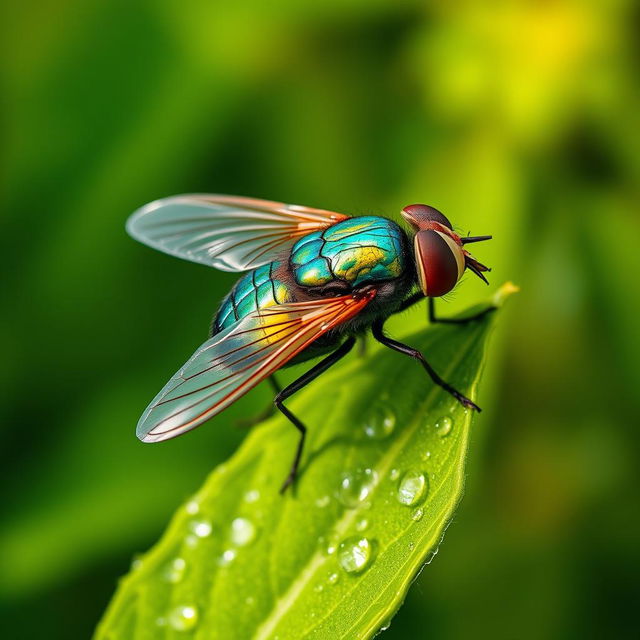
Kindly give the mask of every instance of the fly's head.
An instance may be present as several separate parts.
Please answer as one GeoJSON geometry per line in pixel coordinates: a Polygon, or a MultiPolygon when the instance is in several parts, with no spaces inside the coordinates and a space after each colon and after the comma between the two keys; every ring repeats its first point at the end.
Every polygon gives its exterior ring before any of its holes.
{"type": "Polygon", "coordinates": [[[469,269],[488,284],[483,273],[491,270],[476,260],[464,247],[465,244],[490,239],[491,236],[462,237],[455,233],[449,220],[438,210],[430,206],[422,204],[413,204],[405,207],[401,212],[403,217],[412,227],[415,232],[414,241],[414,252],[419,284],[425,296],[436,297],[444,295],[453,289],[464,273],[465,269],[469,269]]]}

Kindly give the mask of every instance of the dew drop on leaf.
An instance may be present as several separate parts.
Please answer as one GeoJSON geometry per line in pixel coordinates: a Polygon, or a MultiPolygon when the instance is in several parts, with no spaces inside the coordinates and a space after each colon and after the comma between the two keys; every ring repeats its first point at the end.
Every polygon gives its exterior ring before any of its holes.
{"type": "Polygon", "coordinates": [[[356,530],[361,532],[367,529],[369,525],[369,521],[365,518],[362,518],[356,522],[356,530]]]}
{"type": "Polygon", "coordinates": [[[405,505],[410,506],[417,504],[424,498],[427,488],[427,480],[425,476],[422,472],[412,471],[408,471],[403,476],[399,484],[397,492],[397,498],[399,502],[405,505]]]}
{"type": "Polygon", "coordinates": [[[394,430],[396,422],[396,416],[389,408],[377,406],[373,409],[365,421],[363,429],[366,436],[374,440],[381,440],[390,436],[394,430]]]}
{"type": "Polygon", "coordinates": [[[168,617],[169,624],[175,631],[188,631],[194,629],[198,622],[198,612],[196,607],[191,605],[181,605],[171,611],[168,617]]]}
{"type": "Polygon", "coordinates": [[[398,479],[400,475],[400,473],[399,469],[395,468],[391,470],[389,476],[390,480],[394,481],[398,479]]]}
{"type": "Polygon", "coordinates": [[[200,507],[199,503],[195,500],[190,500],[190,501],[186,503],[185,508],[186,512],[190,515],[195,515],[199,512],[200,508],[200,507]]]}
{"type": "Polygon", "coordinates": [[[163,569],[163,576],[166,581],[174,584],[180,582],[184,577],[186,569],[186,561],[180,557],[176,557],[163,569]]]}
{"type": "Polygon", "coordinates": [[[443,416],[436,421],[435,426],[435,430],[438,436],[442,437],[446,437],[451,431],[453,426],[453,422],[451,418],[447,416],[443,416]]]}
{"type": "Polygon", "coordinates": [[[207,520],[195,520],[189,523],[189,528],[197,537],[202,538],[208,537],[212,531],[212,527],[211,523],[207,520]]]}
{"type": "Polygon", "coordinates": [[[246,518],[238,517],[233,520],[231,524],[231,540],[234,545],[239,546],[245,546],[251,543],[256,538],[256,529],[254,524],[246,518]]]}
{"type": "Polygon", "coordinates": [[[318,508],[322,508],[327,507],[330,501],[330,497],[327,495],[325,495],[320,497],[315,500],[315,503],[318,508]]]}
{"type": "Polygon", "coordinates": [[[421,520],[424,514],[424,512],[422,508],[418,508],[413,511],[413,512],[411,516],[412,520],[416,521],[416,522],[421,520]]]}
{"type": "Polygon", "coordinates": [[[369,566],[372,558],[372,544],[366,537],[354,536],[343,540],[338,547],[337,555],[338,563],[345,572],[351,574],[356,574],[361,572],[369,566]]]}
{"type": "Polygon", "coordinates": [[[218,565],[224,567],[230,565],[236,557],[237,553],[234,549],[226,549],[221,555],[218,559],[218,565]]]}
{"type": "Polygon", "coordinates": [[[258,501],[260,497],[260,492],[255,489],[247,491],[244,495],[244,501],[248,503],[254,503],[258,501]]]}
{"type": "Polygon", "coordinates": [[[333,572],[329,574],[327,578],[327,582],[332,585],[337,583],[339,579],[339,575],[337,573],[333,572]]]}
{"type": "Polygon", "coordinates": [[[343,474],[336,496],[343,505],[348,508],[354,508],[364,503],[377,481],[377,474],[374,470],[366,468],[367,469],[359,469],[343,474]]]}

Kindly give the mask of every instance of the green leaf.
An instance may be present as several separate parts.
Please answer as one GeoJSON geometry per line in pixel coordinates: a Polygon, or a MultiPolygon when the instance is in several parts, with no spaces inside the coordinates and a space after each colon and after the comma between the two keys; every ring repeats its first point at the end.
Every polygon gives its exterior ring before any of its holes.
{"type": "MultiPolygon", "coordinates": [[[[419,365],[401,354],[380,348],[323,376],[287,403],[310,426],[306,452],[296,489],[283,497],[277,492],[291,462],[297,434],[287,421],[278,416],[253,431],[230,461],[216,469],[196,496],[179,509],[163,538],[148,554],[134,562],[132,572],[124,578],[95,636],[99,639],[181,638],[185,637],[234,639],[369,638],[387,624],[402,602],[415,575],[435,553],[462,493],[465,461],[473,413],[462,408],[452,397],[433,385],[419,365]]],[[[439,325],[406,338],[406,342],[421,349],[440,373],[463,392],[475,398],[488,330],[494,313],[465,325],[439,325]]],[[[498,293],[497,303],[514,289],[506,284],[498,293]]]]}

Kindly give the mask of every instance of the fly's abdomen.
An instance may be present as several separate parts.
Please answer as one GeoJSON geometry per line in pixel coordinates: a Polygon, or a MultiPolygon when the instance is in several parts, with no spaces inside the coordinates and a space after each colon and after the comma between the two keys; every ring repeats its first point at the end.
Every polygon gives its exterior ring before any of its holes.
{"type": "Polygon", "coordinates": [[[215,319],[213,327],[215,333],[227,328],[254,311],[266,308],[274,305],[292,301],[292,296],[285,283],[274,275],[280,264],[276,261],[262,266],[244,275],[236,284],[230,293],[222,302],[215,319]]]}
{"type": "Polygon", "coordinates": [[[366,216],[347,219],[328,228],[305,236],[294,245],[291,256],[291,266],[295,280],[299,285],[309,287],[322,286],[336,280],[342,280],[354,287],[368,283],[392,280],[401,276],[405,270],[404,234],[400,227],[392,221],[381,217],[366,216]]]}

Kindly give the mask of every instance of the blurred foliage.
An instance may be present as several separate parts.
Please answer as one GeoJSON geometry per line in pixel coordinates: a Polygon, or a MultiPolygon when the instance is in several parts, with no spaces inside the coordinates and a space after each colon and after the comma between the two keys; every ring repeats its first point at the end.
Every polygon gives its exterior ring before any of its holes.
{"type": "MultiPolygon", "coordinates": [[[[629,0],[462,3],[367,0],[208,2],[28,0],[4,5],[0,26],[3,143],[1,175],[3,271],[0,347],[5,357],[2,382],[2,619],[11,638],[75,638],[89,635],[135,550],[150,547],[179,501],[196,489],[211,468],[232,453],[243,435],[233,422],[266,402],[268,389],[257,390],[213,423],[167,445],[143,446],[133,437],[134,424],[149,398],[205,337],[209,317],[234,278],[154,253],[124,236],[123,221],[139,204],[168,194],[193,191],[238,193],[358,213],[393,214],[408,202],[425,201],[444,210],[461,230],[495,235],[475,252],[494,269],[495,281],[514,279],[523,292],[505,314],[481,399],[487,408],[474,428],[467,495],[437,559],[419,580],[385,638],[415,637],[416,628],[441,638],[633,637],[640,531],[636,494],[640,371],[638,252],[630,245],[640,232],[637,210],[639,176],[637,6],[629,0]]],[[[468,277],[440,309],[453,312],[485,293],[468,277]]],[[[395,332],[415,329],[425,320],[421,309],[394,320],[395,332]]]]}

